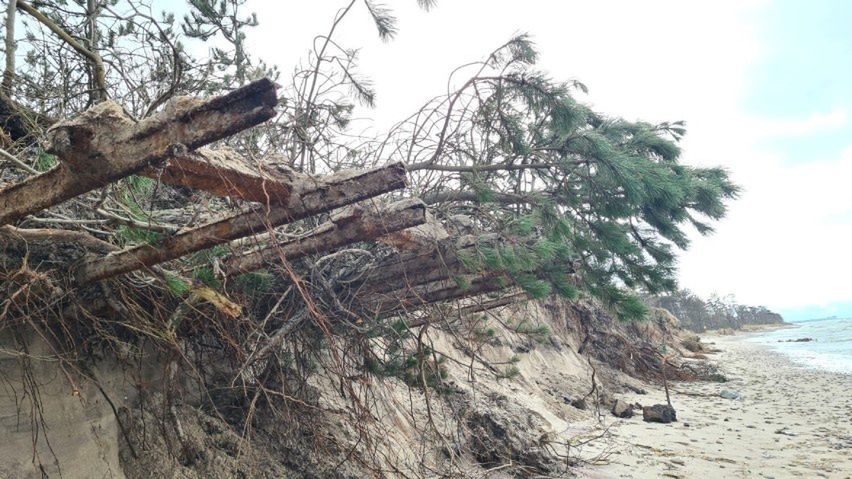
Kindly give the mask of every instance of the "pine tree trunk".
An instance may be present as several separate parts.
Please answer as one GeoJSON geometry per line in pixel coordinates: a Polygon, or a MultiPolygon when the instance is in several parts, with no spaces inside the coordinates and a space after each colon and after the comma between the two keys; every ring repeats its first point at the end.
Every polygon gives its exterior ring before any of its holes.
{"type": "Polygon", "coordinates": [[[247,236],[270,230],[278,226],[332,210],[350,204],[404,187],[406,183],[406,172],[401,162],[387,166],[368,170],[338,173],[320,180],[310,180],[309,184],[295,184],[287,206],[281,206],[258,208],[205,225],[167,238],[157,245],[144,244],[112,255],[86,262],[77,270],[76,277],[81,284],[110,277],[169,261],[191,253],[247,236]]]}
{"type": "Polygon", "coordinates": [[[286,205],[295,183],[308,181],[308,176],[287,168],[263,164],[252,165],[243,157],[234,151],[227,148],[213,150],[202,148],[169,160],[164,168],[149,168],[142,170],[139,174],[167,184],[182,186],[202,190],[217,196],[234,198],[261,203],[265,205],[286,205]]]}
{"type": "Polygon", "coordinates": [[[462,299],[502,290],[509,288],[512,284],[507,276],[501,274],[471,277],[465,278],[470,284],[462,286],[451,280],[435,282],[413,288],[370,296],[360,301],[363,308],[373,317],[384,318],[418,310],[431,304],[462,299]]]}
{"type": "Polygon", "coordinates": [[[390,291],[405,287],[411,287],[449,278],[453,275],[468,273],[462,262],[462,258],[468,256],[472,257],[476,255],[478,246],[491,245],[497,243],[497,235],[469,236],[460,238],[450,238],[436,242],[432,249],[419,253],[404,255],[387,260],[372,270],[365,274],[362,284],[358,287],[359,293],[364,294],[383,291],[390,291]]]}
{"type": "Polygon", "coordinates": [[[308,255],[332,250],[352,243],[371,240],[389,233],[426,223],[426,206],[418,199],[410,199],[394,203],[385,207],[376,209],[370,205],[364,205],[350,209],[319,227],[309,235],[277,245],[269,245],[252,253],[234,256],[224,263],[226,274],[233,275],[254,271],[262,268],[268,263],[278,261],[282,258],[291,261],[308,255]]]}
{"type": "Polygon", "coordinates": [[[274,84],[266,78],[219,97],[204,101],[186,101],[172,103],[163,113],[136,123],[114,102],[103,102],[89,109],[77,118],[54,125],[49,132],[51,138],[49,152],[58,155],[61,163],[52,170],[1,190],[0,195],[0,225],[13,222],[27,215],[57,204],[138,172],[148,166],[175,157],[273,118],[277,101],[274,84]]]}

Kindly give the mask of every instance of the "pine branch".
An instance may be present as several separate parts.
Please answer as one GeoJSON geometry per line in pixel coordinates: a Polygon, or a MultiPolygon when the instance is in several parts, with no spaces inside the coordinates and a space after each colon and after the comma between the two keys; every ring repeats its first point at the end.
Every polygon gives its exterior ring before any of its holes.
{"type": "Polygon", "coordinates": [[[5,46],[5,67],[2,79],[2,90],[5,95],[12,96],[13,80],[15,72],[15,56],[16,52],[15,31],[15,26],[16,0],[8,0],[5,28],[6,29],[5,46]]]}
{"type": "Polygon", "coordinates": [[[391,14],[391,10],[385,6],[380,4],[377,4],[370,0],[364,0],[365,5],[374,21],[379,35],[382,40],[387,41],[394,38],[398,32],[398,29],[396,25],[396,18],[391,14]]]}
{"type": "Polygon", "coordinates": [[[29,14],[58,36],[66,43],[89,61],[93,68],[94,74],[94,82],[97,88],[98,92],[96,96],[99,100],[104,100],[108,98],[104,65],[100,55],[95,51],[88,49],[75,39],[67,32],[41,12],[22,0],[17,0],[17,8],[29,14]]]}

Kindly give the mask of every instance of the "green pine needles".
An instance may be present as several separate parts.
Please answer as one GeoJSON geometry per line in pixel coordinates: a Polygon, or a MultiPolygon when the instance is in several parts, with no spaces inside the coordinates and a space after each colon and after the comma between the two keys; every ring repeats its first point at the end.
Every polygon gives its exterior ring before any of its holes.
{"type": "Polygon", "coordinates": [[[635,294],[660,292],[675,289],[676,250],[688,248],[690,228],[703,235],[712,232],[712,223],[726,215],[726,202],[737,197],[739,189],[722,168],[697,168],[680,163],[681,149],[678,143],[685,133],[683,122],[654,124],[630,121],[597,113],[573,97],[586,87],[576,82],[557,82],[532,69],[538,55],[529,39],[523,34],[512,39],[475,67],[473,75],[453,92],[423,107],[423,112],[397,128],[398,142],[424,200],[447,216],[462,214],[471,217],[484,232],[498,233],[506,240],[496,248],[482,248],[475,260],[466,259],[468,268],[504,271],[534,298],[556,293],[573,299],[584,294],[602,301],[625,319],[642,318],[647,311],[635,294]]]}

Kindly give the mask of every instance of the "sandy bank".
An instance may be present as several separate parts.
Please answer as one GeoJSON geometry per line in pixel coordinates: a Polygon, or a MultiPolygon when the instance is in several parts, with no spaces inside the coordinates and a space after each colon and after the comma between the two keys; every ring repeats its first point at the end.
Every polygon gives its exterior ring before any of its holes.
{"type": "MultiPolygon", "coordinates": [[[[580,477],[613,478],[644,478],[667,477],[699,478],[758,477],[767,478],[810,477],[852,478],[852,376],[807,369],[760,345],[744,341],[746,334],[730,336],[712,336],[704,338],[723,351],[711,356],[730,380],[726,383],[681,383],[673,386],[672,401],[678,415],[678,422],[666,425],[642,422],[641,414],[629,419],[606,418],[607,437],[583,451],[588,458],[596,457],[601,466],[584,468],[580,477]],[[723,390],[735,391],[739,399],[724,399],[718,395],[723,390]]],[[[628,394],[619,396],[633,403],[648,404],[665,402],[664,393],[656,388],[648,388],[648,395],[628,394]]]]}

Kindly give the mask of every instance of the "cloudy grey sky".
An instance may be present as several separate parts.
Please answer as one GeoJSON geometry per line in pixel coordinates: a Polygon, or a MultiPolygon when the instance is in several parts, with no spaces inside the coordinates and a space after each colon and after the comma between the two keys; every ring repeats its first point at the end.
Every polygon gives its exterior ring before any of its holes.
{"type": "MultiPolygon", "coordinates": [[[[431,13],[417,9],[415,0],[386,1],[395,11],[401,29],[395,41],[379,42],[365,8],[359,5],[340,32],[340,40],[346,47],[361,48],[361,72],[372,79],[378,92],[377,108],[361,113],[373,119],[377,131],[408,115],[430,98],[447,90],[447,75],[456,66],[482,57],[517,32],[530,32],[542,55],[539,67],[557,79],[579,79],[591,89],[583,100],[606,114],[650,121],[685,120],[689,129],[683,161],[689,164],[726,166],[746,191],[711,237],[694,239],[692,248],[680,256],[680,284],[702,295],[734,293],[741,302],[766,305],[796,319],[834,314],[852,316],[852,292],[847,277],[852,268],[848,244],[852,234],[852,126],[849,116],[852,105],[852,2],[842,0],[800,1],[751,0],[706,2],[650,1],[440,0],[431,13]]],[[[249,33],[251,52],[289,73],[308,50],[315,34],[326,31],[343,0],[305,2],[251,0],[247,9],[258,13],[261,25],[249,33]]]]}

